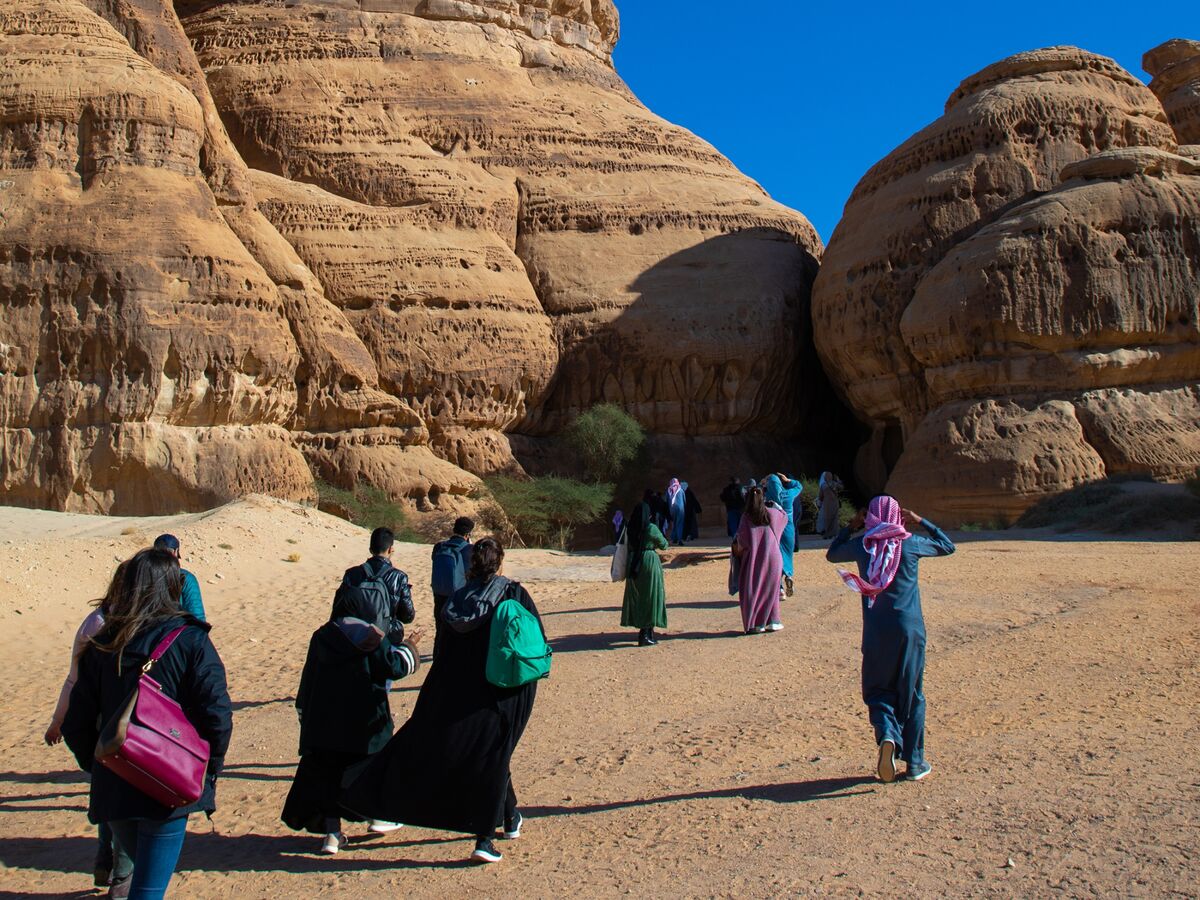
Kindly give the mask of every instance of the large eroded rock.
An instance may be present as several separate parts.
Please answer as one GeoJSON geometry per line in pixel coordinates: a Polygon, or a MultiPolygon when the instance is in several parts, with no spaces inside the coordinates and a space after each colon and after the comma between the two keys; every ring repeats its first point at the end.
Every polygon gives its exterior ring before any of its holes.
{"type": "Polygon", "coordinates": [[[619,21],[611,0],[395,0],[357,4],[135,0],[32,0],[0,15],[0,297],[1,494],[8,501],[65,508],[151,512],[205,507],[253,489],[295,498],[313,495],[312,473],[345,486],[362,481],[449,509],[478,483],[474,476],[514,465],[507,433],[549,434],[598,400],[617,400],[657,432],[714,437],[795,429],[802,406],[808,295],[821,245],[803,217],[774,203],[707,144],[657,118],[638,103],[611,68],[619,21]]]}
{"type": "Polygon", "coordinates": [[[1150,87],[1159,98],[1181,145],[1200,145],[1200,41],[1173,39],[1144,54],[1142,67],[1153,76],[1150,87]]]}
{"type": "Polygon", "coordinates": [[[1197,161],[1177,154],[1174,136],[1152,92],[1109,60],[1068,47],[1012,56],[965,81],[950,99],[945,115],[877,165],[857,187],[829,246],[813,297],[817,344],[833,378],[875,434],[859,454],[859,474],[870,491],[886,487],[907,503],[952,522],[1011,520],[1038,498],[1108,474],[1139,472],[1177,480],[1200,467],[1200,426],[1192,388],[1200,374],[1200,179],[1197,161]]]}
{"type": "Polygon", "coordinates": [[[1109,59],[1074,48],[1056,47],[1012,56],[965,80],[947,101],[945,115],[909,139],[870,170],[854,189],[824,256],[812,299],[816,346],[831,377],[841,387],[854,410],[878,428],[890,422],[909,432],[931,406],[920,371],[899,329],[900,321],[924,275],[954,246],[1016,202],[1053,186],[1064,166],[1106,149],[1139,145],[1175,149],[1175,140],[1159,103],[1146,86],[1109,59]]]}
{"type": "Polygon", "coordinates": [[[262,210],[285,232],[371,347],[386,382],[414,370],[414,389],[425,397],[450,396],[433,429],[447,436],[466,425],[549,434],[598,401],[621,403],[653,431],[683,435],[787,430],[797,420],[798,360],[807,341],[805,307],[821,243],[803,217],[774,203],[707,143],[649,113],[628,91],[608,62],[617,26],[611,3],[410,3],[362,12],[301,3],[284,8],[267,3],[201,3],[183,19],[232,137],[252,166],[323,191],[273,190],[262,210]],[[519,371],[498,372],[460,354],[515,362],[519,371]],[[470,384],[481,375],[499,386],[485,399],[470,384]],[[412,248],[393,256],[376,249],[399,241],[412,248]],[[402,347],[398,334],[410,334],[420,348],[402,347]]]}

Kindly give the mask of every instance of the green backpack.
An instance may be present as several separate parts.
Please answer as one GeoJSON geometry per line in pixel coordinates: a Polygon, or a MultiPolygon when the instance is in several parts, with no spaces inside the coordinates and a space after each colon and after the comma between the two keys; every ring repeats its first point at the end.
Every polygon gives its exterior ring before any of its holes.
{"type": "Polygon", "coordinates": [[[486,666],[486,678],[493,685],[504,688],[515,688],[548,676],[550,672],[552,651],[546,642],[537,618],[516,599],[504,599],[496,608],[491,626],[486,666]]]}

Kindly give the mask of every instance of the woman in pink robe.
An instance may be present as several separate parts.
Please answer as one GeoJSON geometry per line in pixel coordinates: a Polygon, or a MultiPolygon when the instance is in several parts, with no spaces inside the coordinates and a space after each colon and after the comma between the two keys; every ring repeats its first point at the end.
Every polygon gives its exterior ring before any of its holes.
{"type": "Polygon", "coordinates": [[[733,550],[740,560],[739,598],[744,628],[748,635],[781,630],[783,626],[780,621],[780,586],[783,562],[780,547],[780,538],[787,524],[787,515],[782,510],[766,506],[762,489],[755,486],[747,492],[745,510],[739,526],[733,550]]]}

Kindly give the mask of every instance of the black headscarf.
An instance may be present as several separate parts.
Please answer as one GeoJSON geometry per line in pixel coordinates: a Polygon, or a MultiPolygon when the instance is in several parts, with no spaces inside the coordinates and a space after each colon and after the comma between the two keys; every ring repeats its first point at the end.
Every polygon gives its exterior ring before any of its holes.
{"type": "Polygon", "coordinates": [[[650,510],[647,503],[642,502],[635,507],[626,525],[626,537],[628,552],[628,564],[627,577],[631,579],[636,578],[640,571],[647,538],[647,532],[650,522],[650,510]]]}

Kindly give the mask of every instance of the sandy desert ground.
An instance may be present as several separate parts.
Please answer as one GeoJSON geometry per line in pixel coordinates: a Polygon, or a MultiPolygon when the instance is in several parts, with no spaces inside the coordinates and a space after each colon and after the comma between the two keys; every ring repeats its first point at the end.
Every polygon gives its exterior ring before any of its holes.
{"type": "MultiPolygon", "coordinates": [[[[770,897],[792,894],[931,896],[1195,896],[1200,884],[1200,666],[1200,603],[1195,542],[966,535],[955,556],[922,564],[929,640],[927,741],[934,775],[922,783],[882,785],[872,779],[873,746],[858,692],[859,609],[813,542],[801,546],[796,594],[784,607],[784,632],[741,636],[736,607],[724,593],[727,557],[717,544],[668,554],[669,639],[656,648],[638,649],[618,624],[621,587],[607,581],[607,559],[524,550],[511,553],[507,572],[527,583],[542,609],[557,655],[512,769],[528,824],[498,866],[467,866],[468,840],[412,827],[371,841],[361,834],[335,859],[316,856],[316,838],[289,832],[277,819],[295,761],[297,725],[292,702],[308,636],[323,620],[340,571],[365,557],[365,532],[343,521],[281,502],[253,497],[210,513],[161,519],[98,518],[0,508],[0,895],[88,896],[94,837],[85,817],[87,786],[66,749],[40,743],[68,662],[71,635],[116,562],[168,528],[183,538],[186,565],[199,576],[235,703],[235,734],[212,822],[194,816],[172,892],[177,897],[555,896],[770,897]]],[[[405,544],[396,555],[417,586],[418,621],[429,622],[428,547],[405,544]]],[[[406,718],[421,675],[392,694],[395,718],[406,718]]]]}

